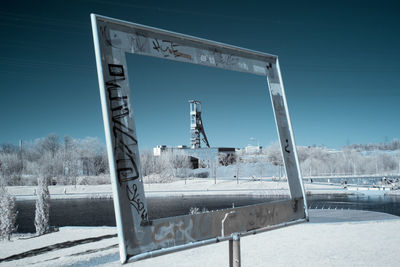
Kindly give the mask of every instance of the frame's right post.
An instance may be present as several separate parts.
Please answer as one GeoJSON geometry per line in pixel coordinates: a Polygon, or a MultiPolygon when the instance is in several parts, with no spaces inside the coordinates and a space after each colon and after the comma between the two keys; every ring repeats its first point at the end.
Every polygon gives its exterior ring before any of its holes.
{"type": "Polygon", "coordinates": [[[304,189],[294,138],[285,94],[278,59],[276,59],[276,63],[267,65],[268,75],[267,74],[271,101],[273,106],[274,114],[278,132],[284,163],[288,181],[291,198],[296,200],[303,199],[306,216],[308,220],[308,215],[304,189]]]}

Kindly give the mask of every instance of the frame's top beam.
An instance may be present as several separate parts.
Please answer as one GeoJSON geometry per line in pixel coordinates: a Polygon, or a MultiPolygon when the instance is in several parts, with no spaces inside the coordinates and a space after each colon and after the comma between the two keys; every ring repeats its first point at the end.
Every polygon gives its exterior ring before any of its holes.
{"type": "Polygon", "coordinates": [[[158,34],[163,35],[167,35],[188,42],[192,42],[196,44],[200,44],[211,47],[215,48],[216,47],[229,52],[235,54],[239,56],[252,57],[255,59],[260,60],[274,64],[278,57],[275,55],[270,54],[253,50],[243,48],[218,42],[183,34],[143,25],[139,24],[116,19],[100,15],[95,14],[91,14],[92,17],[98,20],[105,22],[110,22],[122,26],[126,26],[130,28],[134,28],[138,30],[147,31],[158,34]]]}

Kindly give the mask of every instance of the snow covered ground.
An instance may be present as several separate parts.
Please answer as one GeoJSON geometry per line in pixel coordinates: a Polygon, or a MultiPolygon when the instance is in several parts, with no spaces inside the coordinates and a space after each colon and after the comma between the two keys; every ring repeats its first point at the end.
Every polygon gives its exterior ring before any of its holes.
{"type": "MultiPolygon", "coordinates": [[[[234,180],[217,180],[215,185],[214,179],[196,178],[198,179],[177,180],[170,183],[165,183],[145,184],[145,191],[147,196],[197,195],[218,194],[238,194],[261,195],[289,195],[287,182],[283,180],[279,181],[274,181],[270,178],[261,181],[249,179],[245,180],[239,180],[239,184],[234,180]]],[[[104,185],[81,185],[75,186],[71,185],[65,186],[61,185],[53,186],[49,186],[50,193],[52,199],[81,198],[97,198],[101,197],[112,198],[112,189],[110,184],[104,185]]],[[[305,186],[307,194],[348,194],[365,193],[365,190],[357,192],[354,190],[348,190],[339,185],[319,183],[305,183],[305,186]]],[[[35,186],[11,186],[7,188],[10,193],[20,199],[35,199],[35,186]]]]}
{"type": "MultiPolygon", "coordinates": [[[[256,235],[241,238],[242,266],[318,266],[322,265],[335,266],[394,266],[398,265],[400,233],[400,217],[380,213],[363,211],[311,210],[310,215],[311,222],[288,227],[256,235]]],[[[0,242],[0,266],[120,266],[116,232],[115,227],[62,227],[59,231],[39,237],[31,237],[24,235],[14,235],[11,242],[0,242]],[[11,256],[9,261],[3,260],[11,256]]],[[[249,179],[238,181],[217,179],[216,185],[213,179],[202,179],[178,180],[171,183],[159,184],[145,184],[146,195],[151,196],[236,194],[257,195],[288,195],[287,182],[268,179],[262,181],[249,179]]],[[[133,266],[228,266],[228,241],[215,244],[145,260],[133,264],[133,266]]],[[[58,186],[50,186],[51,199],[112,197],[111,185],[100,185],[58,186]]],[[[372,194],[395,193],[398,191],[357,190],[353,188],[344,189],[339,185],[305,182],[306,194],[372,194]]],[[[21,187],[8,187],[9,192],[19,199],[35,199],[35,187],[25,186],[21,187]]]]}
{"type": "MultiPolygon", "coordinates": [[[[310,222],[296,225],[251,236],[241,237],[241,250],[242,266],[389,266],[398,266],[400,251],[399,243],[400,239],[400,218],[392,215],[364,211],[310,210],[310,222]]],[[[0,266],[120,266],[115,228],[109,227],[79,228],[64,227],[57,232],[34,238],[25,238],[14,236],[11,242],[0,242],[0,266]],[[3,258],[18,254],[23,257],[8,261],[3,258]],[[29,255],[35,248],[37,255],[29,255]]],[[[128,265],[139,266],[228,266],[228,242],[219,243],[136,262],[128,265]]]]}

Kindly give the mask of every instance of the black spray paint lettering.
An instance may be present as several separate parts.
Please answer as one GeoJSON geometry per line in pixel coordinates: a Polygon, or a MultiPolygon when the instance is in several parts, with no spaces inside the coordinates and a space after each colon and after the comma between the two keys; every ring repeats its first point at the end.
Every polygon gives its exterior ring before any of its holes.
{"type": "Polygon", "coordinates": [[[145,208],[144,204],[139,197],[138,189],[136,184],[132,184],[132,188],[130,188],[128,184],[126,187],[126,190],[128,198],[130,202],[130,203],[141,216],[142,220],[147,220],[148,218],[148,214],[146,209],[145,208]]]}
{"type": "Polygon", "coordinates": [[[160,45],[159,39],[158,41],[156,38],[153,42],[152,40],[153,45],[153,49],[159,52],[165,57],[174,56],[175,58],[180,57],[182,57],[189,60],[192,60],[192,56],[181,52],[176,48],[180,46],[179,45],[167,40],[162,40],[160,45]]]}
{"type": "Polygon", "coordinates": [[[112,129],[114,138],[116,163],[117,167],[116,168],[119,183],[137,179],[139,176],[137,165],[135,159],[135,154],[133,151],[133,147],[137,145],[137,141],[133,134],[133,130],[127,126],[129,116],[131,112],[129,107],[128,98],[122,91],[117,79],[114,79],[105,83],[109,97],[112,121],[113,122],[112,129]]]}
{"type": "Polygon", "coordinates": [[[118,76],[122,77],[126,76],[124,74],[124,70],[122,65],[110,64],[108,64],[109,72],[110,75],[113,76],[118,76]]]}
{"type": "Polygon", "coordinates": [[[288,150],[289,146],[289,145],[288,141],[289,143],[288,139],[286,139],[286,143],[285,150],[287,153],[290,153],[290,150],[288,150]]]}
{"type": "MultiPolygon", "coordinates": [[[[137,144],[133,129],[128,126],[129,117],[131,113],[128,96],[124,94],[119,82],[125,79],[123,76],[122,78],[110,80],[106,83],[111,113],[112,127],[112,131],[114,138],[114,142],[115,148],[114,153],[116,160],[116,169],[118,181],[120,185],[124,182],[135,180],[139,178],[139,174],[135,158],[136,156],[134,149],[137,144]]],[[[138,190],[136,184],[131,184],[132,188],[126,185],[127,196],[130,203],[141,217],[142,221],[148,221],[148,216],[144,202],[140,199],[138,190]]],[[[119,76],[124,73],[122,66],[117,68],[114,64],[113,69],[109,69],[111,74],[112,71],[119,76]]]]}

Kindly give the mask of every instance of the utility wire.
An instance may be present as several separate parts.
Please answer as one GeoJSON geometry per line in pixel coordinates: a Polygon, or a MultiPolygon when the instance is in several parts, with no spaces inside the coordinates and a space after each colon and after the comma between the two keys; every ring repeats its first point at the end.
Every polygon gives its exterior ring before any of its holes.
{"type": "Polygon", "coordinates": [[[138,9],[145,9],[160,12],[180,14],[185,15],[209,17],[214,17],[227,19],[231,19],[239,21],[265,22],[269,22],[267,20],[253,17],[235,16],[230,15],[218,14],[210,12],[199,12],[184,10],[174,9],[170,8],[158,7],[140,4],[130,3],[123,3],[115,1],[93,0],[87,0],[85,1],[106,5],[125,7],[128,7],[138,9]]]}

